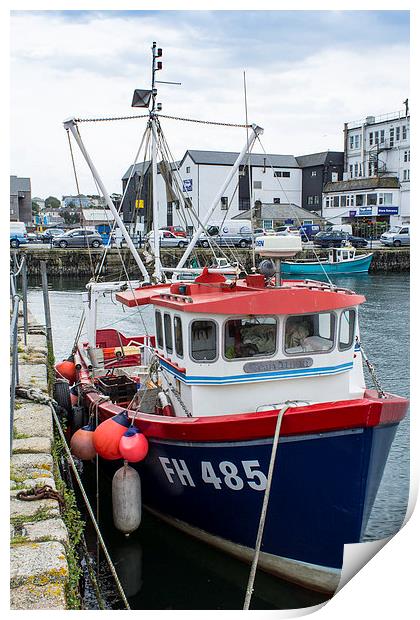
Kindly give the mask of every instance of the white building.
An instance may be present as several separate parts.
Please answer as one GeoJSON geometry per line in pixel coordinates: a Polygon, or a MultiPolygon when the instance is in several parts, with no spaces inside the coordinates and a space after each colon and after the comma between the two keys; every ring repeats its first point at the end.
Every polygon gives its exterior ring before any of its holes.
{"type": "Polygon", "coordinates": [[[363,221],[386,226],[410,222],[410,116],[407,110],[376,117],[370,115],[363,120],[344,124],[344,168],[343,181],[327,183],[324,187],[323,200],[323,216],[328,220],[335,223],[359,223],[363,221]]]}
{"type": "MultiPolygon", "coordinates": [[[[302,184],[302,172],[294,156],[290,155],[274,155],[250,154],[249,166],[245,160],[227,188],[212,216],[213,221],[225,218],[228,209],[230,219],[249,209],[255,202],[281,204],[291,202],[301,206],[302,184]]],[[[237,158],[239,153],[213,151],[187,150],[179,166],[184,196],[191,201],[200,219],[204,217],[237,158]]],[[[173,224],[183,224],[178,209],[173,209],[173,224]]]]}

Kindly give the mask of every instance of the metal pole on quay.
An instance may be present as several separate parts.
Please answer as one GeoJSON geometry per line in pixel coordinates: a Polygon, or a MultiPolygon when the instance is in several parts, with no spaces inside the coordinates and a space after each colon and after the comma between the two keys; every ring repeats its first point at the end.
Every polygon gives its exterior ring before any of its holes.
{"type": "Polygon", "coordinates": [[[52,334],[51,318],[49,301],[48,288],[47,272],[46,265],[46,261],[42,260],[40,263],[41,274],[43,295],[44,308],[46,329],[47,347],[49,353],[54,354],[52,334]]]}

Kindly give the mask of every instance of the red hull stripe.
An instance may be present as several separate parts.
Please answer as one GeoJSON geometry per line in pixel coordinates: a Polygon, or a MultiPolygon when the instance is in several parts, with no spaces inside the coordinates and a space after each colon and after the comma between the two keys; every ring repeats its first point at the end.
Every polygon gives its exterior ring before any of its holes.
{"type": "MultiPolygon", "coordinates": [[[[342,430],[396,423],[403,419],[408,407],[408,399],[388,394],[388,399],[379,399],[374,391],[367,390],[364,398],[348,401],[340,401],[290,408],[284,415],[281,432],[282,435],[294,435],[342,430]]],[[[159,439],[187,441],[241,441],[273,437],[278,413],[278,408],[269,411],[208,417],[186,418],[169,417],[146,414],[138,414],[135,423],[147,437],[159,439]]],[[[104,420],[120,412],[123,408],[109,402],[99,403],[100,420],[104,420]]],[[[88,371],[82,366],[78,377],[82,387],[92,387],[88,371]]],[[[87,406],[101,399],[101,394],[97,391],[90,391],[85,394],[85,402],[87,406]]],[[[75,363],[82,362],[79,356],[75,363]]]]}

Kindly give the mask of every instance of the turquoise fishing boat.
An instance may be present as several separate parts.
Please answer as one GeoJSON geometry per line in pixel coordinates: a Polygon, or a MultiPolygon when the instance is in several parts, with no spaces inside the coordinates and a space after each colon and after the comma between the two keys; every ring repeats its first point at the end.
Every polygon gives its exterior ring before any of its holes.
{"type": "Polygon", "coordinates": [[[367,273],[372,261],[373,253],[360,255],[356,255],[356,250],[352,247],[333,248],[329,250],[328,257],[312,261],[304,260],[292,262],[282,261],[282,274],[285,276],[291,276],[298,275],[302,276],[330,274],[348,274],[367,273]]]}

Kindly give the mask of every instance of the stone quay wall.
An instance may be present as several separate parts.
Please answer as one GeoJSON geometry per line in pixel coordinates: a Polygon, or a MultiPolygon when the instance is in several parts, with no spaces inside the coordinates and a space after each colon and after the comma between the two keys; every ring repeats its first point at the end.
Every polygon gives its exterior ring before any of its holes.
{"type": "MultiPolygon", "coordinates": [[[[73,249],[23,248],[18,251],[26,254],[29,275],[40,275],[40,261],[45,260],[47,264],[47,273],[51,276],[87,276],[92,275],[92,267],[96,266],[102,255],[102,250],[73,249]]],[[[370,271],[374,273],[405,272],[410,271],[410,252],[409,248],[396,249],[392,248],[373,249],[374,256],[370,271]]],[[[119,252],[113,247],[107,253],[102,274],[108,280],[126,279],[125,270],[130,277],[138,277],[139,271],[137,266],[129,251],[125,247],[119,252]],[[125,269],[121,265],[120,254],[123,258],[125,269]]],[[[176,266],[183,253],[183,249],[162,249],[161,256],[163,264],[168,267],[176,266]]],[[[252,252],[248,249],[234,249],[236,259],[250,272],[252,265],[252,252]]],[[[193,254],[199,257],[201,263],[210,263],[213,257],[211,250],[200,248],[193,254]]],[[[315,260],[313,250],[305,249],[295,257],[315,260]]],[[[327,250],[317,249],[317,255],[323,257],[327,255],[327,250]]],[[[359,255],[371,250],[357,250],[359,255]]],[[[150,265],[150,272],[154,269],[150,265]]]]}

